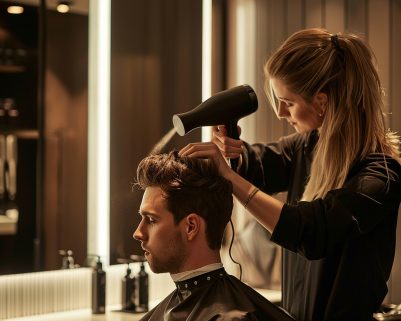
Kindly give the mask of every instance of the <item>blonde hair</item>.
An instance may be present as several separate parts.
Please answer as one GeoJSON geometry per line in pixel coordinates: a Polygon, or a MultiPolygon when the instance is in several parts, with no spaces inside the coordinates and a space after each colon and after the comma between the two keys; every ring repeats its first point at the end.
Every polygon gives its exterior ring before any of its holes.
{"type": "Polygon", "coordinates": [[[302,199],[307,200],[312,200],[326,195],[328,191],[342,187],[352,166],[357,162],[363,159],[370,153],[378,152],[384,155],[393,157],[400,162],[399,153],[399,139],[393,132],[386,131],[383,110],[383,92],[375,64],[375,58],[373,52],[358,36],[350,34],[338,34],[334,36],[324,29],[306,29],[297,32],[290,36],[270,58],[265,65],[264,71],[266,76],[265,91],[277,114],[276,99],[270,85],[270,79],[274,78],[282,80],[289,90],[301,96],[307,103],[311,103],[318,93],[323,92],[327,95],[328,99],[323,122],[319,132],[319,137],[315,150],[309,178],[302,199]]]}

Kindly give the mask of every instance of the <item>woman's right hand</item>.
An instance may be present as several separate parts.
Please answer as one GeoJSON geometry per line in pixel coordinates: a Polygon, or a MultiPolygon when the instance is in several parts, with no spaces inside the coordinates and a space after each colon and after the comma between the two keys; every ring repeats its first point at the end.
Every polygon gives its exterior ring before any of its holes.
{"type": "MultiPolygon", "coordinates": [[[[227,132],[225,126],[221,125],[222,126],[212,127],[212,142],[217,146],[224,157],[229,158],[238,158],[241,156],[243,148],[243,141],[234,139],[227,136],[227,132]]],[[[238,131],[240,135],[241,129],[238,125],[238,131]]]]}

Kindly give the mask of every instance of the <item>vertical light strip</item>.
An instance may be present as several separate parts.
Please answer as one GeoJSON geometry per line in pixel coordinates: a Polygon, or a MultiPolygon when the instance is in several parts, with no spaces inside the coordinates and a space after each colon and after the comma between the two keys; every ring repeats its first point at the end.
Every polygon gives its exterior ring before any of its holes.
{"type": "MultiPolygon", "coordinates": [[[[256,58],[256,23],[257,21],[256,6],[255,0],[237,0],[235,3],[235,45],[235,66],[236,70],[235,85],[248,84],[256,90],[256,72],[259,76],[260,71],[257,71],[256,58]]],[[[254,142],[256,139],[257,122],[256,124],[256,113],[240,119],[239,124],[242,130],[241,135],[241,139],[250,142],[254,142]]],[[[243,206],[235,206],[234,212],[235,214],[235,223],[239,230],[246,225],[247,221],[249,218],[243,206]]],[[[238,200],[234,204],[239,205],[238,200]]]]}
{"type": "MultiPolygon", "coordinates": [[[[202,101],[206,100],[211,96],[212,68],[212,0],[203,0],[202,17],[202,101]]],[[[202,127],[202,141],[210,141],[211,137],[211,132],[210,127],[202,127]]]]}
{"type": "Polygon", "coordinates": [[[237,1],[236,16],[237,20],[236,31],[236,53],[237,83],[242,84],[246,83],[252,86],[256,83],[256,74],[255,76],[256,68],[255,56],[256,42],[256,26],[255,24],[257,20],[256,13],[256,5],[254,0],[247,0],[243,1],[237,1]]]}
{"type": "MultiPolygon", "coordinates": [[[[257,45],[256,40],[256,20],[257,22],[256,5],[255,0],[242,0],[237,1],[236,14],[236,49],[236,59],[235,64],[237,73],[236,74],[236,84],[248,84],[256,90],[256,75],[260,75],[261,71],[256,63],[256,49],[257,45]]],[[[243,118],[238,122],[242,129],[241,139],[252,142],[255,141],[256,135],[256,114],[253,114],[248,117],[243,118]]]]}
{"type": "Polygon", "coordinates": [[[105,265],[109,265],[109,223],[110,157],[110,64],[110,0],[90,0],[89,29],[89,94],[88,165],[88,253],[100,255],[105,265]]]}

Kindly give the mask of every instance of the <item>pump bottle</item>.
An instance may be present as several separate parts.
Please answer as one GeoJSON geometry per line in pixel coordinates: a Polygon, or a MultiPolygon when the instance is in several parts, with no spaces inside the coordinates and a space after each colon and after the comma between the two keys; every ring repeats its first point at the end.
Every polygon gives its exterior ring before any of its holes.
{"type": "Polygon", "coordinates": [[[136,311],[139,312],[144,312],[148,311],[148,275],[145,269],[144,261],[140,261],[140,270],[136,276],[135,281],[135,301],[136,311]]]}
{"type": "Polygon", "coordinates": [[[136,278],[131,275],[130,262],[127,262],[127,267],[126,274],[122,279],[122,297],[121,295],[122,303],[122,310],[127,311],[135,311],[134,292],[135,283],[135,279],[136,278]]]}
{"type": "Polygon", "coordinates": [[[97,256],[97,261],[92,273],[92,314],[104,314],[106,309],[106,302],[105,298],[106,292],[106,274],[102,267],[102,263],[99,256],[97,256]]]}

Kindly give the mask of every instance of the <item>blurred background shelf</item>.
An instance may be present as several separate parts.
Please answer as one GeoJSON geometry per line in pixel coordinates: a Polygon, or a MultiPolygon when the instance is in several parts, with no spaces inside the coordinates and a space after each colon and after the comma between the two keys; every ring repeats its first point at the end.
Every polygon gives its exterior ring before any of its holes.
{"type": "Polygon", "coordinates": [[[0,65],[0,73],[22,73],[26,71],[26,67],[25,66],[13,65],[0,65]]]}
{"type": "Polygon", "coordinates": [[[39,132],[38,130],[24,129],[4,129],[0,128],[0,135],[13,135],[21,139],[38,139],[39,137],[39,132]]]}

